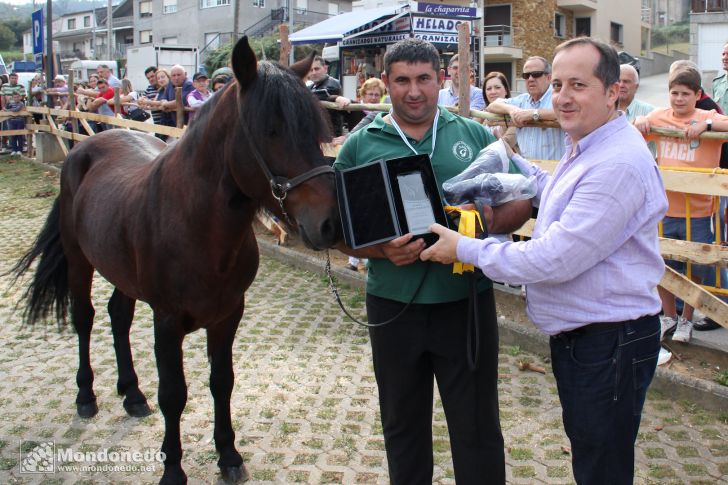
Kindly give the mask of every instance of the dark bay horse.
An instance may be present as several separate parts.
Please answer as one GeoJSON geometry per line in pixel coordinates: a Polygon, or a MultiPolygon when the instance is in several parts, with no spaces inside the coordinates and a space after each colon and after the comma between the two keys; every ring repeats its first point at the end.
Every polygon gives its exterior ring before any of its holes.
{"type": "Polygon", "coordinates": [[[331,136],[319,104],[300,80],[309,70],[312,57],[287,69],[276,64],[257,61],[244,36],[233,49],[232,65],[236,80],[206,102],[181,140],[170,146],[148,135],[119,129],[102,132],[73,147],[62,169],[60,193],[33,248],[15,265],[16,278],[28,270],[35,258],[41,258],[26,294],[26,320],[31,323],[53,314],[64,323],[68,307],[79,341],[77,412],[83,418],[98,413],[88,352],[94,312],[90,296],[94,268],[115,287],[108,305],[119,372],[117,389],[130,416],[143,416],[151,413],[144,395],[139,389],[128,338],[136,300],[147,301],[154,313],[155,352],[159,377],[158,403],[166,421],[162,451],[167,455],[161,483],[185,483],[187,478],[181,466],[180,418],[188,397],[183,367],[182,345],[185,335],[203,327],[207,333],[207,350],[211,368],[210,385],[215,411],[214,436],[222,477],[231,483],[245,479],[247,473],[234,441],[230,410],[233,385],[232,344],[244,307],[244,293],[255,277],[260,257],[251,224],[261,205],[298,230],[305,242],[314,249],[330,247],[340,239],[341,232],[333,177],[319,146],[331,136]]]}

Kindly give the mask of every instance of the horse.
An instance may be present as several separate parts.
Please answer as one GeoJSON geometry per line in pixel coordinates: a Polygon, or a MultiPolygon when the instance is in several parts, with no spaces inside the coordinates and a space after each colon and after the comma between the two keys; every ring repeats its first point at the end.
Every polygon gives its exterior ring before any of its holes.
{"type": "Polygon", "coordinates": [[[234,381],[231,347],[244,309],[244,294],[256,275],[260,257],[252,225],[257,211],[264,207],[299,233],[306,245],[315,250],[331,247],[342,238],[333,171],[321,153],[320,142],[330,140],[330,129],[320,105],[301,80],[308,72],[314,55],[287,68],[266,61],[258,63],[246,37],[242,37],[231,52],[235,79],[203,106],[180,140],[169,145],[147,134],[118,129],[105,131],[82,141],[70,151],[62,169],[59,194],[35,243],[13,269],[17,281],[39,256],[40,260],[24,296],[26,321],[30,324],[53,316],[64,324],[69,310],[78,339],[79,355],[76,404],[79,417],[90,418],[98,412],[89,357],[90,336],[95,312],[90,296],[94,269],[115,287],[108,304],[118,368],[117,390],[129,415],[137,417],[151,414],[134,369],[129,340],[136,299],[148,303],[153,311],[154,349],[159,376],[158,403],[164,417],[165,433],[161,449],[165,457],[161,484],[187,483],[181,463],[180,419],[188,397],[183,367],[182,344],[186,334],[204,328],[207,333],[207,352],[211,367],[209,386],[215,403],[214,437],[222,479],[235,483],[249,476],[236,446],[229,410],[234,381]]]}

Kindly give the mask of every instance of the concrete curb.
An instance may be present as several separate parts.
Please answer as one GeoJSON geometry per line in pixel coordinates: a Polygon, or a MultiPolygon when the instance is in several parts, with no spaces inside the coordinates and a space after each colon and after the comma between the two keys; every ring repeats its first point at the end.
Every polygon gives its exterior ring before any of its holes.
{"type": "MultiPolygon", "coordinates": [[[[723,412],[728,408],[728,387],[713,382],[684,375],[665,368],[658,368],[652,383],[652,389],[672,397],[676,400],[688,400],[712,411],[723,412]]],[[[516,345],[526,351],[542,355],[550,355],[548,337],[533,328],[509,321],[503,317],[498,318],[500,343],[508,345],[516,345]]],[[[325,252],[319,259],[286,247],[278,246],[270,242],[258,239],[258,244],[262,254],[317,274],[324,274],[325,262],[325,252]]],[[[363,274],[332,266],[332,272],[337,282],[342,282],[350,286],[363,289],[366,281],[363,274]]],[[[502,290],[496,285],[496,297],[514,298],[513,290],[502,290]]]]}

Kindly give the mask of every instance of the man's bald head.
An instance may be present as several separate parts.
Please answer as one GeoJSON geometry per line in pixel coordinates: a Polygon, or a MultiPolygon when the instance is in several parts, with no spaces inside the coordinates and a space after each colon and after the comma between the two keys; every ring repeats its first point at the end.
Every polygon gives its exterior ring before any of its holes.
{"type": "Polygon", "coordinates": [[[670,76],[675,72],[681,70],[690,69],[699,70],[698,66],[695,62],[688,60],[678,60],[673,62],[670,66],[669,71],[670,76]]]}
{"type": "Polygon", "coordinates": [[[179,65],[174,65],[170,70],[170,76],[172,84],[176,87],[181,87],[186,79],[186,72],[183,66],[179,65]]]}
{"type": "Polygon", "coordinates": [[[639,85],[639,75],[636,69],[632,66],[628,64],[622,64],[620,67],[619,90],[619,109],[626,110],[628,106],[632,103],[639,85]]]}
{"type": "Polygon", "coordinates": [[[634,66],[627,64],[621,64],[620,67],[620,77],[628,75],[632,78],[635,84],[639,85],[639,74],[634,66]]]}

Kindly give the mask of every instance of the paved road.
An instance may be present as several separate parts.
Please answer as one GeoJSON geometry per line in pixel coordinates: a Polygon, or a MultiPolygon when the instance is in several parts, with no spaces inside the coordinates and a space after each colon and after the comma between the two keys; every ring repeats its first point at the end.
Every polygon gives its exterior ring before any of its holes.
{"type": "Polygon", "coordinates": [[[639,88],[635,97],[640,100],[651,104],[657,107],[669,107],[668,82],[668,77],[667,73],[641,78],[639,88]]]}
{"type": "MultiPolygon", "coordinates": [[[[247,296],[246,314],[239,329],[234,350],[236,377],[232,408],[237,440],[255,484],[309,483],[384,484],[388,482],[367,333],[341,316],[320,277],[294,269],[273,260],[263,259],[259,276],[247,296]]],[[[115,393],[116,373],[108,318],[103,310],[112,288],[97,277],[94,295],[97,316],[91,348],[100,413],[90,420],[80,420],[75,414],[76,338],[68,329],[58,332],[54,325],[33,330],[22,327],[15,306],[21,290],[7,288],[7,277],[0,284],[0,318],[4,330],[0,336],[0,483],[155,483],[161,475],[161,467],[152,463],[153,470],[128,472],[58,471],[34,475],[19,473],[20,446],[25,453],[41,442],[52,441],[57,448],[78,451],[141,451],[158,448],[163,433],[162,418],[158,411],[144,419],[127,418],[115,393]]],[[[507,469],[509,484],[563,484],[572,482],[567,440],[562,430],[561,411],[548,361],[522,352],[518,348],[502,347],[499,370],[501,420],[507,448],[507,469]],[[546,374],[519,371],[518,363],[527,360],[546,369],[546,374]]],[[[637,446],[637,484],[677,483],[711,484],[728,483],[728,414],[718,415],[650,393],[637,446]]],[[[0,273],[4,273],[36,236],[51,200],[41,197],[49,184],[42,173],[19,164],[9,165],[0,160],[0,273]]],[[[212,405],[207,385],[208,373],[204,333],[198,332],[185,339],[185,362],[190,396],[182,419],[183,462],[192,484],[216,482],[216,455],[212,438],[212,405]]],[[[151,315],[147,306],[139,304],[131,337],[140,381],[152,404],[156,402],[156,372],[153,357],[151,315]]],[[[434,415],[435,483],[454,484],[445,418],[438,398],[434,415]]],[[[361,314],[361,295],[350,291],[344,299],[361,314]]]]}

